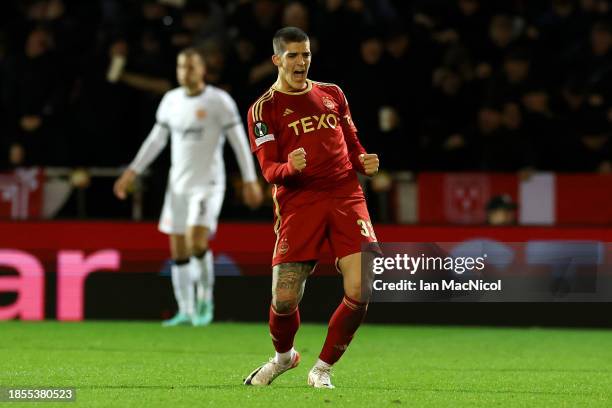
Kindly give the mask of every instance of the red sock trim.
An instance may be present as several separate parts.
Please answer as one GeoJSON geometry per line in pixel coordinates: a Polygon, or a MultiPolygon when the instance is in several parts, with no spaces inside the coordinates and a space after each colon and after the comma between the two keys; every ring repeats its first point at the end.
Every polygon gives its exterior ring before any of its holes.
{"type": "Polygon", "coordinates": [[[273,304],[272,303],[270,309],[275,315],[280,316],[290,316],[298,311],[298,305],[293,311],[286,313],[280,313],[276,311],[273,304]]]}
{"type": "Polygon", "coordinates": [[[353,310],[357,310],[367,306],[367,302],[359,302],[345,295],[343,299],[343,303],[348,307],[353,310]]]}

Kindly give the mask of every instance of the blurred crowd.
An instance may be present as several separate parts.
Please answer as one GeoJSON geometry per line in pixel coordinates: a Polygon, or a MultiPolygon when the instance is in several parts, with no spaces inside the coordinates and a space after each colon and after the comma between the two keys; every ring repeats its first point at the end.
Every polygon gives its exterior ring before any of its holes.
{"type": "Polygon", "coordinates": [[[345,90],[365,148],[380,155],[384,171],[524,171],[541,170],[607,172],[612,171],[610,134],[612,119],[612,7],[608,0],[342,0],[281,1],[277,0],[90,0],[4,0],[0,6],[0,86],[1,100],[0,167],[7,169],[25,165],[80,166],[120,166],[129,162],[154,122],[154,113],[163,93],[176,86],[174,70],[177,51],[192,44],[202,48],[208,61],[207,81],[230,91],[244,114],[250,104],[275,81],[276,69],[270,61],[272,36],[279,27],[290,25],[302,28],[310,35],[313,54],[310,78],[337,83],[345,90]]]}

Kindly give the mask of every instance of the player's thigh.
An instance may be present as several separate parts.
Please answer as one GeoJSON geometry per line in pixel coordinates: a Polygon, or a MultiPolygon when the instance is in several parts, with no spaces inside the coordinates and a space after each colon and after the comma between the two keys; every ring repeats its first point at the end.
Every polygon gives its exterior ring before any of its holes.
{"type": "Polygon", "coordinates": [[[187,220],[187,225],[190,227],[198,226],[207,228],[210,236],[215,234],[218,223],[218,219],[221,209],[224,197],[225,189],[216,189],[207,192],[191,194],[189,198],[187,220]]]}
{"type": "Polygon", "coordinates": [[[327,227],[328,206],[324,203],[318,202],[314,202],[310,205],[291,209],[291,211],[276,211],[275,232],[277,236],[273,252],[272,266],[283,263],[290,263],[312,261],[318,259],[322,248],[326,239],[327,227]]]}
{"type": "Polygon", "coordinates": [[[159,223],[159,230],[166,234],[177,234],[182,235],[186,234],[188,210],[188,197],[183,194],[179,194],[172,192],[170,188],[168,188],[165,195],[164,202],[159,223]]]}
{"type": "Polygon", "coordinates": [[[349,255],[361,252],[364,247],[377,241],[373,226],[371,222],[365,199],[361,197],[355,197],[357,198],[337,199],[332,211],[329,228],[329,239],[331,248],[335,257],[339,259],[349,255]]]}

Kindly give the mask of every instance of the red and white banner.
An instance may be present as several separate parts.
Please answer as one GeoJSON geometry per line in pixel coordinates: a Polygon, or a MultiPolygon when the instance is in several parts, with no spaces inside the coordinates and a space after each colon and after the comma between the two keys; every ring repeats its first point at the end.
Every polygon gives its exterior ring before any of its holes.
{"type": "Polygon", "coordinates": [[[418,176],[418,202],[419,224],[454,224],[473,225],[484,224],[486,220],[486,206],[490,199],[498,195],[509,195],[518,206],[518,222],[522,225],[612,225],[612,175],[537,173],[525,180],[520,180],[518,176],[513,174],[467,173],[423,173],[418,176]]]}
{"type": "Polygon", "coordinates": [[[44,174],[42,170],[38,168],[20,168],[11,173],[0,173],[0,219],[20,219],[39,218],[41,214],[43,196],[44,174]]]}

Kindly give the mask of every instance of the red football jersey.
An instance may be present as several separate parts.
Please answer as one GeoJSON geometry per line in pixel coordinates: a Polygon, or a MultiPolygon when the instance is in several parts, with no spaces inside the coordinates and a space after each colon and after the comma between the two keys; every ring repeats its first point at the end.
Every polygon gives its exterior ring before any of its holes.
{"type": "Polygon", "coordinates": [[[356,194],[363,195],[355,171],[364,172],[359,155],[365,152],[356,135],[357,129],[353,123],[347,101],[341,89],[336,85],[316,82],[308,80],[308,86],[304,91],[292,93],[284,92],[272,87],[251,106],[248,113],[248,125],[251,148],[257,155],[264,176],[268,182],[277,185],[276,198],[280,201],[285,201],[291,197],[294,201],[311,200],[318,195],[322,197],[348,197],[356,194]],[[299,173],[288,164],[288,154],[301,147],[306,151],[306,168],[299,173]]]}

